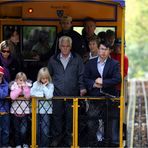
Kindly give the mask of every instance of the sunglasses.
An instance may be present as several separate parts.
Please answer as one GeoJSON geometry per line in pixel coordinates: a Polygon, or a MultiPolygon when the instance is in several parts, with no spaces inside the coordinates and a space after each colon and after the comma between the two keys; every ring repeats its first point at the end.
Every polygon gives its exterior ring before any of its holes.
{"type": "Polygon", "coordinates": [[[4,53],[7,53],[5,52],[10,53],[10,50],[0,50],[4,53]]]}

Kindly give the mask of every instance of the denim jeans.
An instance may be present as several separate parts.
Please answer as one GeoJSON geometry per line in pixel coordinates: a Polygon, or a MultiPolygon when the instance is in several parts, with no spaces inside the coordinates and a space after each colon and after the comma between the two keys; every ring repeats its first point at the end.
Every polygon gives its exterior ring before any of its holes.
{"type": "Polygon", "coordinates": [[[5,146],[9,146],[9,135],[10,123],[10,119],[9,114],[5,114],[7,115],[1,115],[0,118],[0,147],[5,146]]]}
{"type": "Polygon", "coordinates": [[[18,117],[14,115],[13,123],[14,121],[13,125],[14,123],[15,135],[15,142],[16,146],[19,145],[26,144],[27,142],[26,138],[27,140],[27,135],[28,123],[28,115],[26,115],[22,117],[18,117]]]}
{"type": "Polygon", "coordinates": [[[38,144],[40,147],[49,147],[49,143],[50,131],[50,118],[51,118],[50,114],[38,114],[38,121],[37,123],[38,127],[37,131],[38,130],[37,132],[38,144]]]}

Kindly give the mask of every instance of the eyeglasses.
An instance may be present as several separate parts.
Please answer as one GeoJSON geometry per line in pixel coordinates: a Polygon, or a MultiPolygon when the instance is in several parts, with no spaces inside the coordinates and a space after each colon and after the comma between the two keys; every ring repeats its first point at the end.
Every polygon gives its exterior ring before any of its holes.
{"type": "Polygon", "coordinates": [[[1,50],[1,52],[5,53],[7,53],[5,52],[10,53],[10,50],[1,50]]]}

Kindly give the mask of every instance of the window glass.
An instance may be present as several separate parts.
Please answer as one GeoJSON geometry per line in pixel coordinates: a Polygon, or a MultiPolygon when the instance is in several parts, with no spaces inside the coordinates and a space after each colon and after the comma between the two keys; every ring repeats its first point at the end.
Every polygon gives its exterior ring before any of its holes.
{"type": "MultiPolygon", "coordinates": [[[[115,27],[98,27],[97,25],[95,32],[96,36],[99,32],[104,31],[105,31],[109,29],[113,31],[115,31],[115,27]]],[[[78,33],[82,35],[82,31],[84,27],[73,27],[74,30],[78,32],[78,33]]]]}
{"type": "MultiPolygon", "coordinates": [[[[41,26],[23,26],[23,50],[24,58],[31,58],[32,54],[31,56],[33,50],[38,48],[37,47],[39,44],[40,46],[43,45],[48,46],[49,50],[51,48],[54,42],[56,35],[56,27],[52,27],[51,25],[51,27],[41,26]]],[[[42,52],[41,53],[45,52],[42,49],[42,52]]],[[[45,48],[41,48],[43,49],[45,48]]]]}

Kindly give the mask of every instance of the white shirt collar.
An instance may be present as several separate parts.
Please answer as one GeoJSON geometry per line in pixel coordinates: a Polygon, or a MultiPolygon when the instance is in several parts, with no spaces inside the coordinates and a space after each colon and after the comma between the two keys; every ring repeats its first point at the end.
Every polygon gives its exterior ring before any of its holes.
{"type": "MultiPolygon", "coordinates": [[[[107,60],[106,58],[103,62],[103,63],[100,64],[105,64],[107,60]]],[[[100,57],[98,57],[98,61],[96,62],[100,63],[100,57]]]]}
{"type": "Polygon", "coordinates": [[[93,59],[97,57],[98,57],[98,55],[94,56],[93,57],[90,51],[89,55],[89,59],[93,59]]]}
{"type": "Polygon", "coordinates": [[[65,58],[62,54],[61,52],[60,55],[60,60],[61,58],[64,59],[69,59],[71,56],[71,51],[68,56],[65,58]]]}

